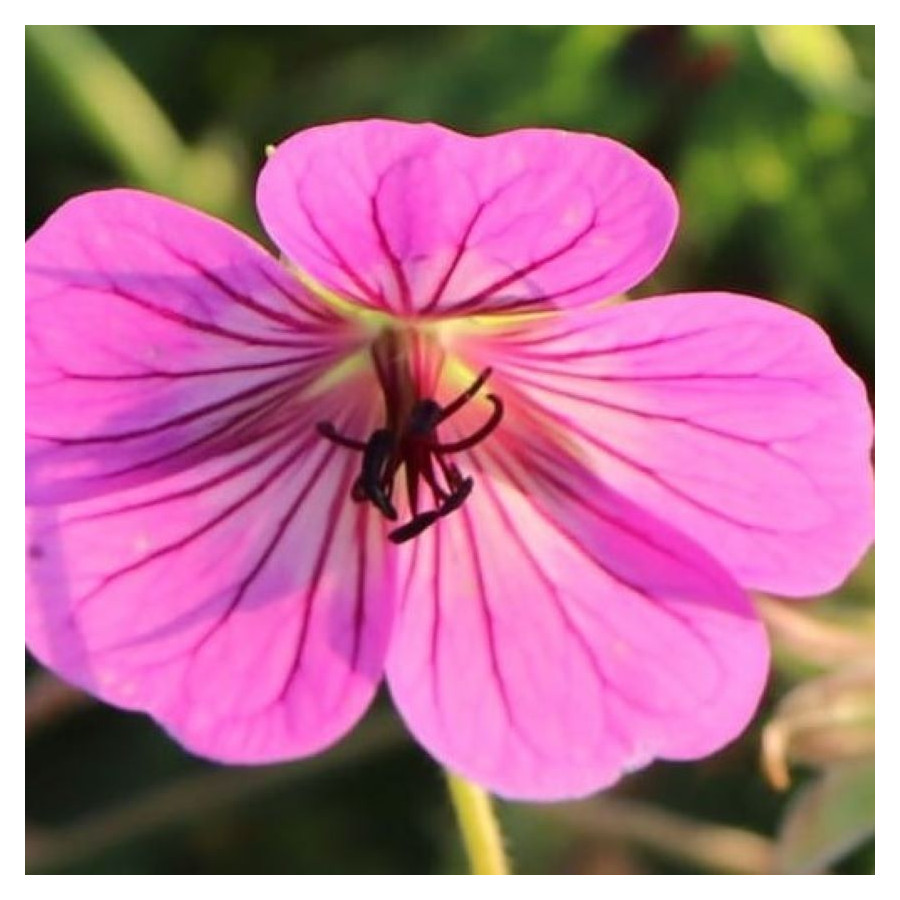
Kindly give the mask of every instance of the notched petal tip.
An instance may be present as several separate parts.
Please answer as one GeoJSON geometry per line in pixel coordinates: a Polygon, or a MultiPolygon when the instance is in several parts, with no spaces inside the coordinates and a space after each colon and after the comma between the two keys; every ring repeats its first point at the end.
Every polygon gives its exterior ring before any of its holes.
{"type": "Polygon", "coordinates": [[[787,596],[816,595],[837,587],[864,555],[874,536],[874,488],[871,458],[872,416],[863,384],[838,356],[825,332],[811,319],[775,303],[735,294],[703,293],[651,298],[609,308],[592,319],[569,315],[545,319],[469,341],[473,361],[490,358],[508,395],[576,444],[588,465],[634,502],[672,524],[709,550],[745,586],[787,596]]]}
{"type": "Polygon", "coordinates": [[[708,755],[737,737],[756,710],[769,667],[766,633],[747,597],[721,567],[696,545],[613,493],[564,456],[509,459],[479,454],[478,489],[459,511],[418,537],[404,558],[409,570],[388,660],[388,680],[394,700],[416,737],[445,765],[509,799],[554,800],[584,796],[614,783],[625,773],[659,758],[692,759],[708,755]]]}
{"type": "Polygon", "coordinates": [[[332,459],[333,449],[313,439],[301,446],[273,446],[262,457],[254,447],[149,485],[60,509],[42,508],[30,512],[26,602],[27,646],[48,668],[110,704],[147,712],[192,752],[220,761],[250,763],[280,761],[316,753],[342,736],[366,710],[380,682],[392,617],[390,577],[382,553],[383,531],[366,509],[344,502],[353,472],[332,459]]]}
{"type": "Polygon", "coordinates": [[[643,279],[655,267],[671,241],[677,221],[677,202],[670,186],[655,168],[629,149],[606,137],[533,128],[482,137],[466,136],[436,125],[373,120],[313,128],[286,139],[265,166],[258,182],[257,203],[266,229],[285,254],[301,269],[333,291],[366,306],[393,313],[420,315],[471,314],[578,306],[620,293],[643,279]]]}

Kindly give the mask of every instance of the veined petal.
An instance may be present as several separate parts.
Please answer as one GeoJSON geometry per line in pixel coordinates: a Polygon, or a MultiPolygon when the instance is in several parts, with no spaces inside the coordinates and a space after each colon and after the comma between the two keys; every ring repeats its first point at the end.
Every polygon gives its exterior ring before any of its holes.
{"type": "Polygon", "coordinates": [[[168,200],[136,191],[118,190],[84,195],[64,205],[26,243],[27,501],[49,505],[85,498],[168,474],[238,446],[270,426],[274,415],[353,347],[356,336],[255,243],[223,223],[168,200]]]}
{"type": "Polygon", "coordinates": [[[811,320],[776,304],[740,295],[711,293],[675,295],[644,300],[570,318],[549,318],[467,343],[466,350],[474,359],[489,358],[496,371],[495,384],[505,397],[516,396],[575,445],[587,465],[609,485],[687,534],[718,558],[742,585],[787,595],[812,595],[832,589],[844,579],[873,540],[872,418],[862,381],[839,359],[825,333],[811,320]]]}
{"type": "Polygon", "coordinates": [[[477,139],[434,125],[374,120],[325,126],[301,132],[279,145],[261,173],[256,194],[260,215],[273,240],[298,267],[331,290],[366,306],[402,314],[453,314],[564,307],[600,300],[630,288],[651,272],[669,245],[677,221],[677,201],[661,174],[630,149],[607,138],[531,128],[477,139]]]}
{"type": "Polygon", "coordinates": [[[318,437],[310,413],[289,432],[276,434],[148,484],[57,508],[33,507],[28,524],[29,558],[26,599],[26,633],[29,650],[50,669],[109,703],[150,713],[185,746],[204,756],[224,761],[254,763],[287,759],[315,752],[340,738],[363,713],[380,681],[391,622],[391,571],[384,553],[384,527],[373,510],[347,501],[358,462],[318,437]]]}
{"type": "Polygon", "coordinates": [[[522,439],[511,454],[471,452],[465,465],[480,468],[473,494],[462,508],[403,548],[400,606],[387,664],[390,692],[415,736],[445,765],[508,798],[547,800],[585,795],[613,783],[626,771],[646,765],[654,758],[687,759],[707,755],[735,737],[751,718],[765,682],[768,658],[766,636],[747,597],[719,565],[690,541],[612,493],[559,450],[535,449],[534,440],[522,439]]]}

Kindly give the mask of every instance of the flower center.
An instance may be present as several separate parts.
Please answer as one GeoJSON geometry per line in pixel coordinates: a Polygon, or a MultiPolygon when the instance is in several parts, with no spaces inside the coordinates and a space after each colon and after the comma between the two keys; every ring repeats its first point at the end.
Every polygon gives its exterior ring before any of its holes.
{"type": "Polygon", "coordinates": [[[473,477],[463,475],[451,459],[452,455],[481,443],[499,424],[503,415],[503,404],[496,395],[485,395],[493,408],[486,422],[473,433],[459,440],[442,443],[437,430],[474,398],[490,376],[490,368],[483,370],[464,391],[443,407],[431,397],[421,395],[422,378],[416,376],[409,346],[395,330],[386,329],[373,343],[371,352],[385,407],[385,426],[374,430],[366,441],[340,434],[330,422],[320,422],[317,427],[321,435],[338,445],[362,453],[360,473],[353,486],[351,496],[355,502],[371,502],[388,520],[397,521],[398,514],[392,500],[395,481],[403,467],[411,519],[388,533],[393,543],[402,543],[415,537],[463,504],[473,489],[473,477]],[[421,484],[430,489],[434,506],[419,512],[421,484]]]}

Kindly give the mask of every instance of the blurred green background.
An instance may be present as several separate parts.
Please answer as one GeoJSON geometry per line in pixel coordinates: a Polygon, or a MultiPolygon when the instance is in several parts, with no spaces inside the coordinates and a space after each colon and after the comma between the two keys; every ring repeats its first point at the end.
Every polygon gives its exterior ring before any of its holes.
{"type": "MultiPolygon", "coordinates": [[[[636,295],[683,289],[728,289],[773,298],[811,314],[828,329],[843,357],[874,387],[874,28],[821,26],[351,27],[32,27],[26,30],[26,235],[72,194],[115,185],[142,187],[191,202],[261,236],[251,200],[265,145],[312,124],[371,116],[428,119],[475,134],[535,124],[607,134],[632,146],[666,172],[681,200],[681,225],[670,256],[636,295]]],[[[284,767],[224,770],[187,756],[148,720],[93,704],[54,682],[29,662],[27,713],[27,850],[29,870],[89,873],[433,873],[465,871],[439,770],[406,735],[383,696],[358,731],[326,755],[284,767]]],[[[582,803],[551,806],[500,804],[514,866],[521,872],[871,871],[874,864],[871,705],[872,558],[830,599],[796,608],[765,602],[778,662],[764,708],[748,734],[724,753],[698,764],[658,764],[627,779],[614,791],[582,803]],[[786,763],[793,777],[787,791],[771,787],[786,763]],[[770,781],[759,764],[764,734],[770,781]]]]}

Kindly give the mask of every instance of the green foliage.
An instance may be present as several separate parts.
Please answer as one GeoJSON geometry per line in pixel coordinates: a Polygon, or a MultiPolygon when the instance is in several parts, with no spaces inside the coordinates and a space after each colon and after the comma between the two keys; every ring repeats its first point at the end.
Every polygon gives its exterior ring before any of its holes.
{"type": "Polygon", "coordinates": [[[873,837],[875,828],[875,777],[874,760],[835,766],[819,779],[807,785],[799,792],[788,810],[781,828],[778,852],[778,867],[781,872],[798,874],[822,872],[873,837]]]}

